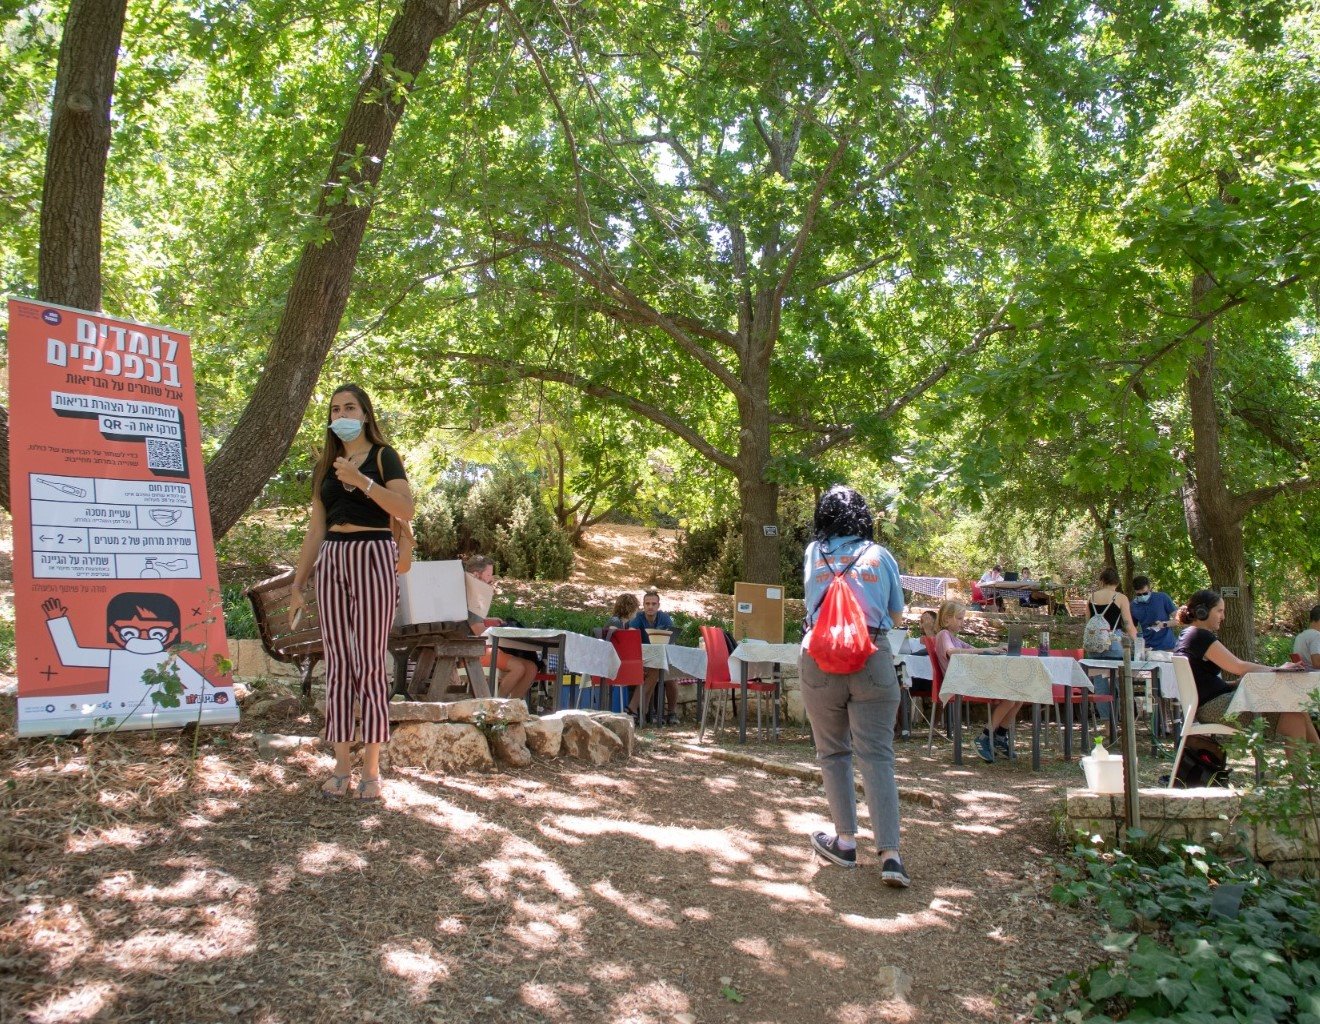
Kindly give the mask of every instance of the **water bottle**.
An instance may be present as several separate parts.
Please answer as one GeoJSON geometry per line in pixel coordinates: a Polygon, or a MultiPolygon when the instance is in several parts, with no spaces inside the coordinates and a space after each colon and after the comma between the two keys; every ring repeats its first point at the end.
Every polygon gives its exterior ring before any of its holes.
{"type": "Polygon", "coordinates": [[[1049,639],[1050,635],[1048,630],[1041,630],[1039,635],[1038,650],[1038,654],[1042,657],[1049,656],[1049,639]]]}

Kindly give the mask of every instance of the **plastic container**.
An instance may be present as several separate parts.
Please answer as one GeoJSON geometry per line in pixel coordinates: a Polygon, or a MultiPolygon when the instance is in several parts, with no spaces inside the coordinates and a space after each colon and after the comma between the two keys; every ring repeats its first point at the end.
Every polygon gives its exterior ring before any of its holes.
{"type": "Polygon", "coordinates": [[[1110,755],[1102,759],[1095,756],[1085,756],[1080,759],[1086,778],[1087,788],[1095,793],[1115,794],[1123,792],[1123,756],[1110,755]]]}

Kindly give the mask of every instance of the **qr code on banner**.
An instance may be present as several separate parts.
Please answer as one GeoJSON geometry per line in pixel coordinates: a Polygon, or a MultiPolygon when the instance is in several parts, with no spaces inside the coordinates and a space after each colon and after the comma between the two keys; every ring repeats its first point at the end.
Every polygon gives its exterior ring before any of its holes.
{"type": "Polygon", "coordinates": [[[181,441],[168,439],[146,438],[148,469],[156,471],[165,471],[184,472],[185,466],[181,441]]]}

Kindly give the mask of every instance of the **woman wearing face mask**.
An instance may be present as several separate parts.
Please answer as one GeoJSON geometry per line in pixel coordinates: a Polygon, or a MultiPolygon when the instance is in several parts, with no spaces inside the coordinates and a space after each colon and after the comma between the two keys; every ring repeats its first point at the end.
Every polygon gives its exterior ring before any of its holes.
{"type": "Polygon", "coordinates": [[[380,800],[379,750],[389,736],[388,638],[398,601],[396,569],[397,551],[390,528],[391,517],[410,521],[415,507],[398,452],[384,442],[369,396],[357,385],[344,385],[331,396],[325,445],[314,475],[309,528],[296,569],[289,613],[297,618],[306,606],[300,591],[314,572],[326,664],[326,740],[333,746],[336,762],[333,775],[321,788],[323,796],[337,798],[352,795],[361,800],[380,800]],[[360,703],[364,749],[361,781],[356,791],[352,790],[350,751],[354,730],[353,701],[360,703]]]}

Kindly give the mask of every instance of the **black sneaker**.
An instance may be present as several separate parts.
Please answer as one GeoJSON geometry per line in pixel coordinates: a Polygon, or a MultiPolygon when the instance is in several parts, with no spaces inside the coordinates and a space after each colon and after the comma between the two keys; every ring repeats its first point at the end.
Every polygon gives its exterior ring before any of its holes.
{"type": "Polygon", "coordinates": [[[897,858],[887,858],[882,865],[882,879],[887,886],[898,888],[906,888],[910,886],[910,879],[903,866],[902,862],[897,858]]]}
{"type": "Polygon", "coordinates": [[[820,831],[811,833],[810,842],[814,850],[823,857],[836,865],[846,868],[856,868],[856,848],[843,850],[839,845],[837,836],[832,836],[820,831]]]}
{"type": "Polygon", "coordinates": [[[1011,750],[1008,733],[1006,731],[1001,733],[997,731],[994,737],[994,747],[1005,757],[1011,757],[1011,750]]]}
{"type": "Polygon", "coordinates": [[[667,726],[676,726],[680,724],[679,716],[675,713],[670,713],[665,716],[664,723],[667,726]]]}

